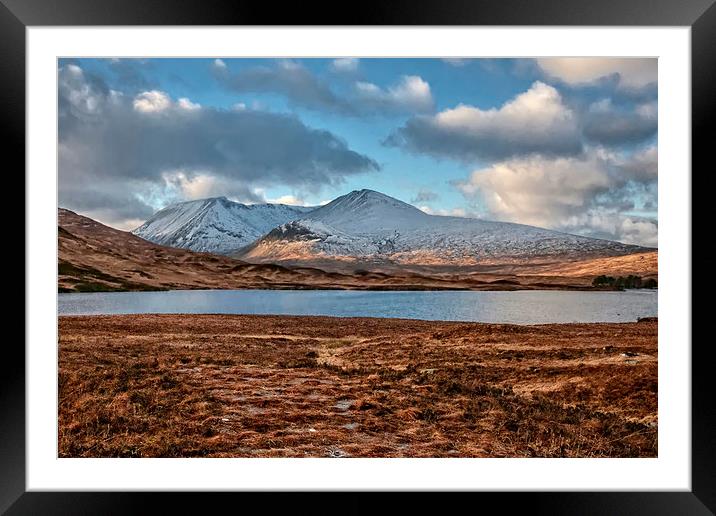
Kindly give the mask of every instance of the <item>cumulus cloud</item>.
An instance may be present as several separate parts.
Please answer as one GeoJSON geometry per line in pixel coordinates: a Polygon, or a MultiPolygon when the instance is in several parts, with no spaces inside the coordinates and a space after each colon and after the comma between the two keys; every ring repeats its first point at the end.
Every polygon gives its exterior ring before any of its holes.
{"type": "Polygon", "coordinates": [[[335,185],[352,175],[379,170],[379,165],[374,160],[349,148],[346,142],[328,131],[312,129],[295,116],[252,110],[221,110],[199,106],[188,99],[173,100],[164,92],[157,90],[142,92],[133,97],[115,94],[95,78],[90,78],[75,64],[60,68],[59,164],[60,204],[71,209],[102,214],[101,221],[146,218],[153,211],[152,194],[164,200],[171,191],[185,198],[208,195],[224,195],[258,200],[255,187],[279,184],[291,187],[319,190],[322,185],[335,185]]]}
{"type": "Polygon", "coordinates": [[[421,205],[417,207],[422,211],[430,215],[446,216],[468,218],[480,218],[479,214],[473,211],[463,208],[459,207],[448,209],[435,209],[427,205],[421,205]]]}
{"type": "Polygon", "coordinates": [[[619,85],[628,88],[640,88],[656,82],[658,78],[657,69],[657,58],[601,58],[591,57],[585,58],[571,57],[563,58],[543,58],[537,59],[538,66],[549,76],[572,85],[583,85],[593,83],[598,80],[612,76],[618,77],[619,85]]]}
{"type": "Polygon", "coordinates": [[[625,179],[635,181],[641,183],[651,183],[657,181],[658,169],[658,151],[656,145],[652,145],[633,154],[625,159],[618,160],[617,164],[622,172],[625,179]]]}
{"type": "Polygon", "coordinates": [[[615,211],[601,208],[593,208],[582,214],[570,217],[561,222],[557,229],[570,233],[576,233],[586,236],[611,240],[648,247],[658,247],[658,223],[655,219],[651,219],[623,214],[615,211]]]}
{"type": "Polygon", "coordinates": [[[545,227],[553,226],[555,222],[582,211],[590,200],[598,194],[608,191],[611,183],[607,171],[601,162],[596,158],[584,160],[577,158],[565,158],[547,159],[540,157],[510,159],[473,172],[466,181],[457,183],[458,188],[468,196],[473,196],[480,192],[489,210],[501,220],[525,223],[545,227]]]}
{"type": "Polygon", "coordinates": [[[278,204],[283,204],[297,206],[309,206],[310,204],[306,202],[304,198],[296,195],[289,194],[287,195],[283,195],[276,198],[268,199],[268,202],[278,204]]]}
{"type": "Polygon", "coordinates": [[[133,102],[133,106],[136,111],[146,113],[159,112],[168,109],[172,104],[171,100],[167,94],[161,91],[154,90],[138,93],[133,102]]]}
{"type": "MultiPolygon", "coordinates": [[[[317,76],[297,61],[281,60],[274,66],[257,66],[240,70],[232,74],[226,66],[213,66],[214,75],[226,88],[239,93],[275,93],[286,97],[291,103],[311,109],[327,111],[347,115],[358,116],[384,114],[427,112],[433,109],[434,103],[429,84],[418,76],[404,76],[395,84],[384,89],[372,83],[355,81],[348,92],[340,93],[334,91],[328,82],[317,76]]],[[[341,61],[344,71],[349,65],[341,61]]]]}
{"type": "Polygon", "coordinates": [[[156,186],[150,193],[150,197],[143,197],[144,200],[158,208],[163,207],[167,199],[186,200],[193,200],[221,196],[248,203],[264,201],[263,197],[256,189],[252,189],[240,179],[215,175],[211,172],[174,170],[162,173],[164,184],[156,186]],[[151,194],[159,194],[159,198],[153,203],[151,194]]]}
{"type": "Polygon", "coordinates": [[[193,102],[187,98],[180,98],[177,102],[178,107],[182,109],[189,110],[189,111],[196,110],[201,108],[201,105],[193,102]]]}
{"type": "Polygon", "coordinates": [[[629,145],[649,139],[656,134],[658,126],[656,102],[647,103],[638,105],[632,110],[620,109],[615,108],[609,99],[603,99],[592,104],[585,114],[583,132],[587,140],[601,144],[615,146],[629,145]]]}
{"type": "Polygon", "coordinates": [[[602,151],[594,151],[578,157],[557,157],[529,156],[502,161],[472,172],[466,180],[455,183],[467,198],[483,204],[491,217],[500,220],[522,223],[591,236],[644,245],[656,245],[656,221],[623,215],[634,208],[635,191],[652,201],[656,200],[655,181],[651,166],[656,150],[650,148],[632,156],[623,157],[602,151]]]}
{"type": "Polygon", "coordinates": [[[348,107],[344,101],[336,96],[327,83],[321,81],[306,68],[300,64],[289,60],[282,60],[275,66],[259,66],[243,69],[235,73],[231,73],[225,63],[221,65],[214,64],[213,70],[215,75],[224,86],[231,90],[239,93],[262,92],[277,93],[285,96],[294,103],[313,109],[337,109],[344,112],[348,107]]]}
{"type": "Polygon", "coordinates": [[[402,112],[426,112],[434,110],[434,102],[429,84],[420,77],[416,76],[402,76],[398,83],[385,90],[372,83],[358,81],[355,85],[355,93],[357,102],[364,110],[375,111],[381,111],[386,110],[402,112]]]}
{"type": "Polygon", "coordinates": [[[382,143],[399,147],[415,153],[427,154],[439,158],[448,158],[464,162],[495,161],[530,155],[553,156],[578,156],[591,146],[603,146],[615,148],[626,148],[649,141],[655,137],[658,127],[656,100],[638,103],[622,100],[615,104],[609,96],[587,104],[572,92],[566,99],[555,86],[536,81],[532,86],[499,107],[487,109],[461,104],[433,115],[420,115],[412,117],[401,127],[391,133],[382,143]]]}
{"type": "Polygon", "coordinates": [[[70,63],[60,68],[58,75],[58,86],[59,114],[71,116],[78,118],[95,115],[101,112],[108,97],[110,90],[102,81],[93,76],[86,76],[83,71],[78,65],[70,63]]]}
{"type": "Polygon", "coordinates": [[[163,112],[173,107],[183,110],[192,111],[200,109],[201,105],[193,102],[186,97],[179,98],[175,103],[166,92],[155,90],[139,92],[134,98],[132,103],[134,110],[143,113],[156,113],[163,112]]]}
{"type": "Polygon", "coordinates": [[[387,138],[385,144],[403,147],[411,151],[468,161],[483,159],[502,159],[536,152],[545,155],[576,154],[582,151],[577,115],[563,103],[560,93],[553,87],[538,81],[526,91],[498,108],[484,110],[476,107],[461,104],[455,108],[443,111],[433,116],[415,116],[387,138]]]}

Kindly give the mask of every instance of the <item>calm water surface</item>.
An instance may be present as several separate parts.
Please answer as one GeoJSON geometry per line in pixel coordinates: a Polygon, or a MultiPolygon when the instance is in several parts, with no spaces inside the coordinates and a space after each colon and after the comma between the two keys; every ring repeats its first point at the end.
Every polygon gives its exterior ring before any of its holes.
{"type": "Polygon", "coordinates": [[[267,290],[210,290],[147,292],[81,293],[58,294],[58,314],[63,315],[165,313],[313,315],[342,316],[388,317],[418,319],[527,324],[581,322],[622,322],[635,321],[640,317],[657,316],[657,291],[644,289],[619,292],[523,291],[500,292],[482,291],[407,291],[397,292],[375,291],[267,290]]]}

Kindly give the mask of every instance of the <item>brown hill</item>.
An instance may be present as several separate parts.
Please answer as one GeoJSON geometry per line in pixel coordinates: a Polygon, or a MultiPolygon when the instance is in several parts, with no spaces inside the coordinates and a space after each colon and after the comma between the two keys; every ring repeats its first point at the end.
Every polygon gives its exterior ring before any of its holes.
{"type": "Polygon", "coordinates": [[[302,285],[318,283],[323,288],[334,288],[343,275],[334,273],[328,274],[316,269],[295,270],[277,265],[254,265],[226,257],[161,246],[149,242],[130,233],[114,229],[65,209],[58,209],[58,287],[60,291],[90,291],[243,288],[298,288],[302,285]]]}

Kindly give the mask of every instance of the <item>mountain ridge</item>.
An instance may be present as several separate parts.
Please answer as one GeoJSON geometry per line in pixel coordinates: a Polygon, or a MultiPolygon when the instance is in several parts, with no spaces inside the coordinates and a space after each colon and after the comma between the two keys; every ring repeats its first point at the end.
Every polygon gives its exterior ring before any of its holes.
{"type": "Polygon", "coordinates": [[[591,279],[598,274],[637,274],[657,278],[657,252],[588,262],[556,262],[536,267],[532,265],[507,265],[460,270],[456,268],[413,268],[401,266],[383,270],[327,270],[323,267],[282,265],[278,264],[249,263],[228,257],[157,245],[128,232],[112,228],[63,208],[58,209],[58,292],[125,291],[187,289],[345,289],[372,290],[487,290],[552,289],[591,290],[591,279]]]}
{"type": "Polygon", "coordinates": [[[501,260],[529,260],[573,256],[593,258],[622,255],[646,251],[650,248],[581,236],[515,223],[456,217],[430,215],[409,204],[378,192],[363,189],[353,191],[292,221],[283,224],[233,255],[249,261],[281,261],[298,262],[329,258],[340,260],[363,259],[374,259],[406,264],[440,264],[473,265],[501,260]]]}
{"type": "Polygon", "coordinates": [[[307,207],[268,203],[249,205],[233,201],[221,196],[172,204],[158,211],[143,224],[132,231],[133,234],[157,244],[203,252],[227,254],[254,241],[276,226],[310,212],[316,207],[307,207]]]}
{"type": "Polygon", "coordinates": [[[450,265],[461,266],[514,261],[547,260],[558,258],[595,258],[626,255],[653,249],[644,247],[566,233],[522,224],[452,216],[431,215],[408,203],[374,190],[362,189],[349,192],[322,206],[310,207],[266,203],[250,205],[234,202],[222,196],[173,204],[159,211],[131,233],[158,244],[204,252],[222,254],[253,262],[267,262],[307,264],[315,260],[358,261],[374,261],[397,264],[450,265]]]}

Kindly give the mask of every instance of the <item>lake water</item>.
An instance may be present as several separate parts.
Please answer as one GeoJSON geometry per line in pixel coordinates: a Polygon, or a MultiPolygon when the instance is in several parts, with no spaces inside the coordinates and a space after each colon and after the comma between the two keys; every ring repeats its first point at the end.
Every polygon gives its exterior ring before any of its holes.
{"type": "Polygon", "coordinates": [[[316,315],[337,316],[391,317],[416,319],[528,324],[582,322],[634,322],[640,317],[657,316],[657,291],[644,289],[619,292],[533,291],[346,291],[306,290],[206,290],[151,292],[75,293],[58,294],[58,313],[62,315],[163,313],[316,315]]]}

